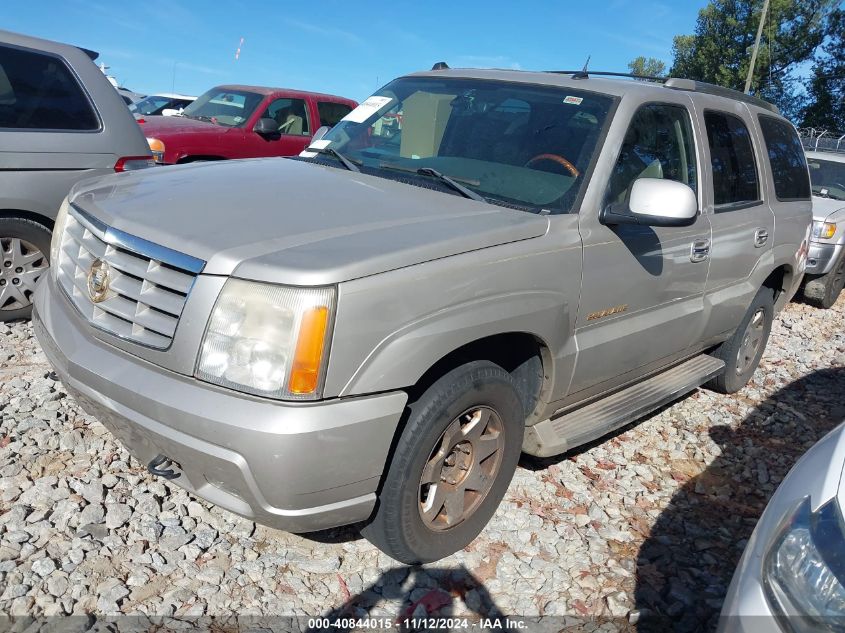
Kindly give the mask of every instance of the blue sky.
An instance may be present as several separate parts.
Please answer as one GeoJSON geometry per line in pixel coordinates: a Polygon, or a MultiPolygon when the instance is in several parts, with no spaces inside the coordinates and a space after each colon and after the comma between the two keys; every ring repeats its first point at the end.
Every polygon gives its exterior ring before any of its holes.
{"type": "Polygon", "coordinates": [[[5,3],[0,28],[75,44],[98,51],[112,74],[128,88],[145,93],[171,91],[198,94],[217,84],[238,83],[286,87],[327,92],[362,100],[385,82],[404,73],[428,68],[440,59],[456,66],[536,69],[581,68],[590,54],[590,69],[627,71],[627,62],[638,55],[653,56],[671,63],[672,36],[693,31],[697,13],[707,0],[595,0],[591,2],[531,2],[466,0],[411,2],[292,1],[258,2],[247,0],[139,0],[121,3],[105,0],[44,0],[5,3]],[[238,61],[233,58],[241,37],[245,39],[238,61]]]}

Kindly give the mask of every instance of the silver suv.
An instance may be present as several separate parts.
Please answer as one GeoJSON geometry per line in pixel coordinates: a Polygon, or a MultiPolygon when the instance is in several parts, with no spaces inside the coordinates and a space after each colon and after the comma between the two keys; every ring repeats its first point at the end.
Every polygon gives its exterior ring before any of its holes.
{"type": "Polygon", "coordinates": [[[494,514],[522,453],[551,456],[602,436],[705,383],[724,393],[739,390],[754,372],[766,345],[774,313],[792,297],[804,273],[812,215],[807,165],[796,131],[771,105],[741,94],[681,79],[647,83],[568,73],[447,69],[400,77],[361,104],[299,158],[250,160],[153,170],[75,187],[62,209],[53,243],[54,271],[37,288],[36,336],[70,392],[109,428],[148,469],[233,512],[296,533],[367,520],[362,534],[391,556],[406,563],[437,560],[469,544],[494,514]]]}
{"type": "Polygon", "coordinates": [[[814,220],[803,292],[804,296],[823,308],[830,308],[835,304],[845,284],[845,148],[838,151],[808,151],[807,156],[812,184],[814,220]]]}
{"type": "Polygon", "coordinates": [[[118,94],[93,61],[98,54],[77,47],[0,30],[0,321],[29,317],[36,282],[47,269],[52,226],[60,205],[73,184],[85,178],[154,165],[146,140],[118,94]]]}

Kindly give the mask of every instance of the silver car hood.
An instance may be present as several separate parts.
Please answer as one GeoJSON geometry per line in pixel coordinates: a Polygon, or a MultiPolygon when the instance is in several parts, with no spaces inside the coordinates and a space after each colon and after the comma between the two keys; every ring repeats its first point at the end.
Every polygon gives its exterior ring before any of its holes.
{"type": "Polygon", "coordinates": [[[297,285],[318,285],[335,283],[466,252],[543,235],[548,230],[548,217],[478,202],[450,194],[336,168],[287,159],[271,158],[157,168],[126,173],[81,183],[71,192],[71,202],[114,228],[206,261],[205,273],[297,285]]]}
{"type": "Polygon", "coordinates": [[[839,211],[845,211],[845,201],[821,197],[816,195],[812,196],[813,214],[814,221],[825,221],[833,214],[839,211]]]}

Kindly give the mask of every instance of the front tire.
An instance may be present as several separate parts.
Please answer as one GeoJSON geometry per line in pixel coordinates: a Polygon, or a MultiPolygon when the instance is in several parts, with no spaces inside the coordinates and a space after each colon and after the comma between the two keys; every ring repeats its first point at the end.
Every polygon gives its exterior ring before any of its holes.
{"type": "Polygon", "coordinates": [[[772,289],[763,287],[758,292],[745,316],[734,334],[711,354],[724,361],[726,366],[724,373],[708,382],[705,387],[723,394],[735,393],[746,385],[757,368],[764,352],[772,326],[774,311],[774,294],[772,289]]]}
{"type": "Polygon", "coordinates": [[[452,370],[437,381],[409,406],[410,414],[398,441],[383,484],[376,512],[362,533],[370,542],[396,560],[408,564],[426,563],[441,559],[463,548],[476,538],[495,512],[513,476],[520,455],[524,430],[523,404],[508,372],[491,362],[474,361],[452,370]]]}
{"type": "Polygon", "coordinates": [[[36,282],[48,270],[51,236],[50,230],[42,224],[26,218],[16,217],[0,217],[0,321],[10,321],[29,318],[32,310],[32,302],[36,282]]]}
{"type": "Polygon", "coordinates": [[[841,292],[845,286],[845,252],[842,253],[830,272],[808,280],[805,284],[803,292],[804,296],[818,307],[825,309],[831,308],[836,302],[841,292]]]}

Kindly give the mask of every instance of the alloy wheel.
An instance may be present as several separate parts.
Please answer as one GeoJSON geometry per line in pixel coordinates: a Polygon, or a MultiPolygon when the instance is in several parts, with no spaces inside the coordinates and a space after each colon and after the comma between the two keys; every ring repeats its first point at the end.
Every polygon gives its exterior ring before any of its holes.
{"type": "Polygon", "coordinates": [[[423,469],[419,489],[419,512],[424,524],[433,531],[443,531],[454,527],[470,517],[481,504],[495,481],[502,461],[505,443],[505,433],[503,421],[497,412],[489,407],[480,406],[471,408],[455,418],[438,439],[423,469]]]}
{"type": "Polygon", "coordinates": [[[754,364],[765,334],[765,320],[766,318],[764,309],[760,308],[754,314],[746,327],[740,347],[735,368],[737,375],[742,375],[754,364]]]}
{"type": "Polygon", "coordinates": [[[0,310],[5,312],[30,307],[36,283],[41,276],[48,268],[48,262],[41,250],[29,242],[19,238],[0,238],[0,310]]]}

